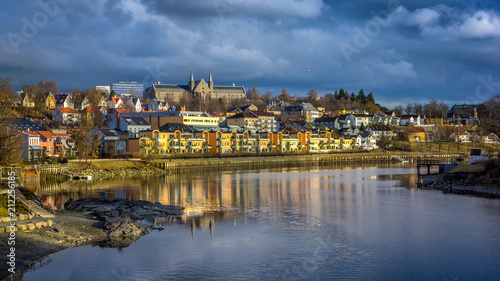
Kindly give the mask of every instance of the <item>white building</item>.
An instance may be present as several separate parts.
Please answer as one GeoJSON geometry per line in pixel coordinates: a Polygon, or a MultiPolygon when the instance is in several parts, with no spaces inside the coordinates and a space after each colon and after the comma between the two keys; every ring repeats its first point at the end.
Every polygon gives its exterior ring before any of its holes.
{"type": "Polygon", "coordinates": [[[397,135],[390,127],[386,126],[369,126],[365,131],[365,132],[369,132],[373,133],[373,134],[377,140],[379,140],[383,137],[393,138],[397,136],[397,135]]]}
{"type": "Polygon", "coordinates": [[[129,137],[135,137],[135,138],[139,137],[139,131],[151,130],[151,126],[149,122],[147,122],[144,118],[140,117],[125,116],[118,116],[120,117],[113,119],[109,125],[109,129],[119,129],[120,131],[129,133],[129,137]]]}
{"type": "Polygon", "coordinates": [[[70,124],[74,124],[80,122],[81,118],[81,114],[80,111],[72,108],[58,107],[53,111],[52,116],[53,120],[61,123],[66,125],[70,124]]]}
{"type": "Polygon", "coordinates": [[[414,125],[418,126],[423,125],[424,121],[423,118],[420,117],[420,115],[402,115],[400,121],[400,126],[413,125],[414,125]]]}
{"type": "Polygon", "coordinates": [[[148,105],[148,111],[159,111],[168,110],[168,103],[167,103],[164,101],[159,100],[155,99],[153,99],[148,105]]]}
{"type": "Polygon", "coordinates": [[[351,114],[346,117],[350,120],[352,126],[358,128],[363,124],[366,126],[372,121],[372,116],[367,114],[351,114]]]}
{"type": "Polygon", "coordinates": [[[96,90],[102,93],[103,92],[107,93],[109,95],[111,91],[110,90],[110,86],[98,86],[100,85],[96,86],[96,90]]]}
{"type": "Polygon", "coordinates": [[[42,158],[43,148],[39,145],[40,143],[40,135],[32,131],[23,131],[21,135],[23,139],[21,145],[22,156],[23,160],[28,161],[38,161],[42,158]]]}

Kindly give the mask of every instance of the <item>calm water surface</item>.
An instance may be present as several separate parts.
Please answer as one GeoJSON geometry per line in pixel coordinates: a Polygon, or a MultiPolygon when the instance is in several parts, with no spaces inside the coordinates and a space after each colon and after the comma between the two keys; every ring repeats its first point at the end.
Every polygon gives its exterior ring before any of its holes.
{"type": "Polygon", "coordinates": [[[438,191],[418,190],[414,188],[415,169],[401,167],[353,167],[280,168],[263,170],[194,172],[158,178],[75,184],[64,186],[46,186],[35,190],[56,209],[61,208],[64,201],[71,197],[106,196],[141,199],[186,207],[186,215],[176,220],[158,220],[156,224],[167,224],[165,230],[144,236],[126,248],[118,249],[87,246],[69,249],[55,254],[45,261],[43,266],[24,273],[24,280],[277,280],[367,279],[372,280],[447,280],[500,279],[500,201],[456,195],[446,195],[438,191]]]}

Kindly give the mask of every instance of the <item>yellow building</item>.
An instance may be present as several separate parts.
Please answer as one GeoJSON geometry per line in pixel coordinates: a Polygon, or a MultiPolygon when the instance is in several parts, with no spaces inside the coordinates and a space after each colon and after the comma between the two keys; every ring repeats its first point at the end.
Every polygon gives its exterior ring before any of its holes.
{"type": "Polygon", "coordinates": [[[241,112],[226,118],[226,124],[229,126],[237,126],[241,128],[246,127],[253,127],[262,132],[269,132],[276,131],[277,127],[277,122],[276,124],[275,116],[271,113],[260,111],[251,111],[247,112],[241,112]]]}
{"type": "Polygon", "coordinates": [[[269,152],[273,151],[286,153],[289,152],[316,152],[332,150],[348,150],[353,148],[356,142],[356,138],[346,138],[342,136],[332,138],[331,133],[317,134],[313,134],[309,131],[302,133],[291,134],[275,133],[271,132],[252,135],[248,132],[239,133],[235,132],[206,132],[208,131],[194,133],[190,132],[181,132],[179,129],[174,132],[161,132],[157,130],[141,132],[140,147],[142,155],[163,154],[204,153],[216,153],[220,154],[233,153],[252,153],[269,152]]]}
{"type": "Polygon", "coordinates": [[[426,133],[424,129],[419,127],[411,127],[413,128],[409,128],[406,133],[406,139],[411,142],[426,142],[426,133]]]}
{"type": "Polygon", "coordinates": [[[227,153],[232,152],[232,133],[227,133],[218,131],[216,132],[207,132],[207,134],[208,152],[215,153],[227,153]]]}
{"type": "Polygon", "coordinates": [[[54,97],[52,93],[46,93],[44,97],[45,107],[46,109],[53,110],[56,108],[56,102],[54,97]]]}
{"type": "Polygon", "coordinates": [[[344,136],[333,137],[333,148],[336,150],[349,150],[353,148],[356,142],[356,138],[344,138],[344,136]]]}

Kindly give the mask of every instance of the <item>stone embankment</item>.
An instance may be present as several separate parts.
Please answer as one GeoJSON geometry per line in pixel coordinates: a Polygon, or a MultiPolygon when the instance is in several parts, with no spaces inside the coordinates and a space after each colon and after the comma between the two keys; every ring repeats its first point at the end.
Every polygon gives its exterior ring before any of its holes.
{"type": "Polygon", "coordinates": [[[468,178],[460,177],[455,178],[451,177],[442,177],[444,176],[439,174],[437,175],[426,175],[422,176],[423,182],[422,188],[424,188],[441,190],[445,193],[449,193],[482,197],[489,198],[496,198],[500,199],[500,187],[498,186],[486,184],[478,184],[480,178],[474,177],[466,177],[468,178]]]}
{"type": "Polygon", "coordinates": [[[77,164],[73,164],[69,166],[70,171],[81,176],[92,176],[93,180],[104,179],[108,179],[118,177],[142,177],[147,176],[162,175],[170,173],[170,170],[160,169],[142,162],[128,162],[122,161],[112,162],[111,160],[109,165],[103,164],[97,166],[93,165],[77,164]]]}

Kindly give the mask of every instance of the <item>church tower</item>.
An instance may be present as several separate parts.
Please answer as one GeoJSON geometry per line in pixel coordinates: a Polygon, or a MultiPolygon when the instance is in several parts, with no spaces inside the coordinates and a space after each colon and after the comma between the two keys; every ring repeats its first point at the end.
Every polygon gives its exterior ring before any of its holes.
{"type": "Polygon", "coordinates": [[[208,86],[211,92],[212,90],[213,92],[213,84],[212,75],[210,71],[209,75],[209,79],[208,86]]]}
{"type": "Polygon", "coordinates": [[[189,80],[188,86],[190,91],[192,92],[194,90],[195,84],[193,73],[191,70],[190,82],[189,80]]]}

